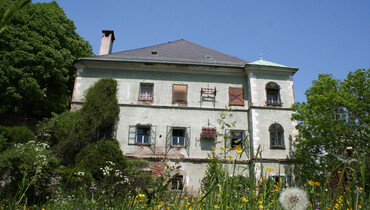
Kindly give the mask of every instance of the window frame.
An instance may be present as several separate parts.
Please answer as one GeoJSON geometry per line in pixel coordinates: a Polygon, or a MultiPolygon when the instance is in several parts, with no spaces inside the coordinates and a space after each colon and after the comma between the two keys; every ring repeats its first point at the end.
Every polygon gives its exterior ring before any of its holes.
{"type": "Polygon", "coordinates": [[[108,140],[112,140],[113,138],[113,129],[114,125],[103,126],[103,125],[98,127],[93,131],[92,138],[92,139],[97,140],[105,139],[108,140]],[[102,133],[104,134],[101,134],[102,133]]]}
{"type": "Polygon", "coordinates": [[[157,130],[155,125],[149,124],[138,124],[134,125],[129,125],[128,132],[128,145],[133,145],[146,146],[155,147],[156,141],[156,132],[157,130]],[[138,128],[149,128],[149,130],[150,134],[148,135],[149,139],[149,142],[147,143],[143,143],[137,142],[138,130],[138,128]]]}
{"type": "Polygon", "coordinates": [[[139,92],[139,96],[138,100],[144,102],[153,102],[154,100],[154,84],[152,83],[140,83],[139,92]],[[144,86],[150,86],[152,87],[151,94],[151,100],[147,99],[143,99],[142,96],[142,91],[143,93],[142,88],[144,86]]]}
{"type": "Polygon", "coordinates": [[[271,149],[285,149],[284,136],[284,130],[282,126],[278,123],[274,123],[269,126],[270,148],[271,149]],[[273,136],[275,136],[276,140],[276,144],[273,144],[274,142],[273,136]]]}
{"type": "Polygon", "coordinates": [[[176,174],[178,175],[173,176],[171,180],[171,190],[177,190],[182,191],[184,189],[185,183],[184,175],[180,174],[176,174]],[[175,180],[177,182],[176,187],[174,184],[175,180]]]}
{"type": "MultiPolygon", "coordinates": [[[[186,129],[185,127],[173,127],[171,133],[171,147],[186,147],[187,140],[186,129]],[[182,130],[183,132],[184,143],[179,145],[179,143],[175,144],[173,144],[174,139],[173,139],[174,137],[173,132],[174,134],[174,130],[182,130]]],[[[179,142],[179,141],[180,140],[176,141],[179,142]]],[[[176,136],[179,137],[181,136],[176,136]]]]}
{"type": "Polygon", "coordinates": [[[136,127],[136,131],[135,144],[138,145],[150,145],[151,143],[151,136],[152,134],[151,130],[151,126],[147,125],[137,125],[136,127]],[[148,142],[138,142],[138,137],[140,136],[147,136],[148,140],[148,142]],[[149,134],[145,135],[143,134],[139,134],[139,129],[146,129],[149,134]]]}
{"type": "Polygon", "coordinates": [[[172,87],[172,104],[187,104],[188,102],[188,85],[186,84],[173,84],[172,87]],[[185,98],[184,96],[185,100],[184,101],[178,100],[174,100],[178,97],[175,97],[175,86],[184,86],[186,91],[185,94],[185,98]]]}
{"type": "Polygon", "coordinates": [[[282,105],[280,93],[280,86],[275,82],[271,82],[273,81],[269,82],[265,85],[266,97],[266,105],[271,106],[280,106],[282,105]],[[275,96],[276,100],[269,98],[274,98],[275,96]]]}
{"type": "Polygon", "coordinates": [[[245,131],[243,130],[230,130],[229,136],[230,138],[230,148],[235,150],[238,145],[242,147],[240,148],[244,148],[244,143],[246,136],[245,131]],[[242,135],[241,138],[242,139],[233,139],[233,133],[240,133],[242,135]],[[233,143],[238,140],[242,140],[237,144],[233,143]]]}

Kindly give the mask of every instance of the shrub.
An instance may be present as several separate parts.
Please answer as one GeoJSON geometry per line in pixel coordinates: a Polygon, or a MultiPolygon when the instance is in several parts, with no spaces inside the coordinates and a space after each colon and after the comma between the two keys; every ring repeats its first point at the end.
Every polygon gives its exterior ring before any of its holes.
{"type": "Polygon", "coordinates": [[[120,149],[119,144],[117,140],[99,140],[99,141],[91,143],[84,148],[76,157],[76,165],[85,170],[91,172],[91,173],[95,179],[103,179],[103,174],[100,168],[102,168],[105,166],[107,161],[111,161],[115,163],[117,167],[122,169],[126,168],[127,164],[127,158],[123,156],[122,152],[120,149]]]}
{"type": "Polygon", "coordinates": [[[27,126],[12,127],[8,127],[0,126],[0,152],[2,152],[9,148],[11,146],[18,143],[26,143],[26,142],[31,140],[35,140],[35,137],[31,130],[26,127],[27,126]]]}
{"type": "Polygon", "coordinates": [[[24,144],[18,144],[2,153],[0,160],[0,182],[1,184],[0,193],[3,198],[12,197],[17,205],[26,198],[29,203],[37,203],[44,200],[46,196],[51,194],[53,191],[52,181],[54,170],[57,166],[59,162],[52,154],[47,144],[43,143],[38,143],[34,141],[30,141],[24,144]]]}

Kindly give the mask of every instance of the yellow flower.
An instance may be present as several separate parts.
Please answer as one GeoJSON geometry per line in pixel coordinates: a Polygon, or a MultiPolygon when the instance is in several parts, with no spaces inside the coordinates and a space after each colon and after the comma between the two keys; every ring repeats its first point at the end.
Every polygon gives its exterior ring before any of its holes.
{"type": "Polygon", "coordinates": [[[214,151],[217,149],[214,147],[212,147],[211,150],[214,151]]]}
{"type": "Polygon", "coordinates": [[[259,205],[259,209],[264,209],[263,205],[259,205]]]}
{"type": "Polygon", "coordinates": [[[237,153],[240,154],[242,153],[242,150],[237,150],[237,153]]]}
{"type": "Polygon", "coordinates": [[[363,188],[361,187],[358,188],[360,189],[358,190],[363,191],[363,188]]]}
{"type": "Polygon", "coordinates": [[[249,201],[245,198],[243,197],[242,197],[241,200],[245,203],[249,201]]]}
{"type": "Polygon", "coordinates": [[[214,205],[215,210],[216,209],[218,209],[220,208],[216,205],[214,205]]]}
{"type": "Polygon", "coordinates": [[[314,186],[316,184],[312,181],[307,182],[310,184],[308,185],[314,186]]]}
{"type": "Polygon", "coordinates": [[[341,172],[342,171],[338,171],[339,175],[341,172]]]}
{"type": "Polygon", "coordinates": [[[315,186],[320,186],[320,183],[319,182],[315,182],[315,186]]]}
{"type": "Polygon", "coordinates": [[[274,170],[271,168],[267,168],[268,173],[269,172],[272,172],[274,170]]]}
{"type": "Polygon", "coordinates": [[[355,171],[355,169],[351,168],[350,169],[351,171],[355,171]]]}
{"type": "Polygon", "coordinates": [[[236,145],[235,149],[236,148],[238,150],[242,149],[241,148],[241,146],[240,145],[236,145]]]}
{"type": "Polygon", "coordinates": [[[228,155],[229,159],[233,159],[233,158],[230,154],[229,157],[228,155]]]}
{"type": "Polygon", "coordinates": [[[223,151],[226,149],[223,147],[219,148],[223,151]]]}
{"type": "Polygon", "coordinates": [[[362,208],[362,206],[360,205],[358,205],[358,208],[362,208]]]}

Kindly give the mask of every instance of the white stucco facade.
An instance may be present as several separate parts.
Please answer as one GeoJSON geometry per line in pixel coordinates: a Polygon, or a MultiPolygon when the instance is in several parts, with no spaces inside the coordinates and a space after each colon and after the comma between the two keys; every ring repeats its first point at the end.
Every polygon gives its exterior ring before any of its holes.
{"type": "MultiPolygon", "coordinates": [[[[216,152],[220,153],[222,148],[229,150],[230,146],[220,134],[214,139],[201,139],[202,128],[209,125],[214,126],[219,133],[234,131],[243,132],[246,138],[243,147],[246,151],[237,163],[240,168],[239,172],[247,176],[264,174],[267,167],[273,168],[275,172],[285,173],[292,164],[293,141],[296,134],[295,123],[291,121],[291,107],[294,102],[293,82],[292,77],[297,70],[296,68],[248,63],[244,66],[210,65],[186,64],[166,62],[133,62],[86,59],[80,59],[75,64],[77,75],[72,100],[72,110],[78,109],[84,101],[86,90],[101,78],[110,77],[118,81],[117,97],[120,108],[119,117],[116,122],[114,136],[119,142],[124,155],[134,157],[143,158],[153,162],[166,160],[169,165],[180,165],[185,184],[191,189],[199,189],[207,164],[207,157],[212,147],[217,148],[216,152]],[[280,87],[279,94],[281,104],[277,106],[271,106],[266,103],[266,86],[267,82],[274,82],[280,87]],[[283,146],[278,148],[271,147],[271,134],[268,128],[275,122],[283,127],[283,146]],[[132,135],[138,135],[132,128],[145,126],[150,128],[150,144],[139,144],[132,139],[132,135]],[[243,105],[229,106],[230,100],[229,88],[243,88],[243,105]],[[173,103],[174,85],[182,85],[187,86],[186,103],[173,103]],[[186,144],[178,146],[172,144],[171,129],[183,129],[186,134],[186,144]],[[152,86],[152,101],[140,101],[140,89],[142,84],[152,86]],[[235,121],[235,126],[226,130],[222,130],[218,121],[221,111],[232,115],[224,120],[231,123],[235,121]],[[209,98],[203,98],[201,94],[201,88],[210,88],[216,90],[216,95],[209,98]],[[257,148],[260,152],[257,156],[257,148]]],[[[231,149],[227,155],[237,157],[236,150],[231,149]]]]}

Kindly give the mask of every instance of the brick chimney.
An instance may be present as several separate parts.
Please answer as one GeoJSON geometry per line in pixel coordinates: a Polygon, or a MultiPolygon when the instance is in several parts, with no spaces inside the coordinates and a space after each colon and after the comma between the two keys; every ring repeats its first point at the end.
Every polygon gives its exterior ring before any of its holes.
{"type": "Polygon", "coordinates": [[[101,44],[99,52],[99,55],[104,55],[113,53],[112,52],[113,42],[115,39],[114,35],[114,31],[112,30],[102,30],[102,37],[101,44]]]}

